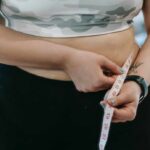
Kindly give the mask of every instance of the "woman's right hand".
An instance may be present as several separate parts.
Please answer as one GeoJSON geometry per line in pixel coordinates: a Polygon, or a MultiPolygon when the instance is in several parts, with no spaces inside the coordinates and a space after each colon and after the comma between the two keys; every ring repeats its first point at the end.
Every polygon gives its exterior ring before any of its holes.
{"type": "Polygon", "coordinates": [[[123,70],[117,65],[108,59],[104,56],[92,52],[82,51],[77,51],[72,53],[71,53],[67,59],[66,60],[64,66],[64,71],[67,73],[74,83],[77,90],[81,92],[94,92],[99,91],[110,88],[113,84],[115,80],[116,76],[123,73],[123,70]],[[105,70],[111,71],[113,75],[112,76],[108,76],[105,74],[104,73],[105,70]]]}

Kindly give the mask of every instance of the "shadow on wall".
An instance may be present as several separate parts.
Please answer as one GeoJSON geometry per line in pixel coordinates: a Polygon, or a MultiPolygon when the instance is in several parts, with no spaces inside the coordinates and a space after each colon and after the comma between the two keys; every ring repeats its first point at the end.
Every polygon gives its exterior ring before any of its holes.
{"type": "Polygon", "coordinates": [[[135,30],[135,34],[136,36],[135,37],[137,42],[140,46],[143,45],[144,42],[147,36],[147,35],[145,31],[145,27],[144,22],[143,13],[141,12],[136,18],[135,16],[134,22],[135,30]]]}

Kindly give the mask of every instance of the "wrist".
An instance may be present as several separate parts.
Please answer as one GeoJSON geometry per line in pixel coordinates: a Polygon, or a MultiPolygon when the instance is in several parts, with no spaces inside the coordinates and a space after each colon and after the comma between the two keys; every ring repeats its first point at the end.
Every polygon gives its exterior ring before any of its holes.
{"type": "Polygon", "coordinates": [[[66,67],[67,69],[70,62],[73,58],[77,51],[78,50],[76,50],[73,48],[65,46],[62,50],[63,55],[62,56],[59,62],[60,69],[65,70],[66,70],[66,67]]]}
{"type": "Polygon", "coordinates": [[[80,51],[73,48],[70,48],[70,47],[64,50],[66,50],[65,56],[64,56],[61,65],[62,63],[62,69],[64,70],[68,70],[68,68],[73,67],[74,67],[72,63],[78,54],[79,52],[80,54],[80,51]]]}
{"type": "Polygon", "coordinates": [[[129,84],[130,84],[130,87],[134,93],[136,93],[137,96],[139,96],[139,99],[142,93],[141,87],[138,85],[140,84],[138,84],[134,81],[127,81],[124,83],[129,84]]]}
{"type": "Polygon", "coordinates": [[[140,101],[141,101],[147,96],[148,92],[148,86],[149,86],[147,82],[143,77],[136,75],[128,75],[125,80],[125,82],[131,81],[134,82],[138,85],[140,86],[138,88],[138,86],[134,86],[137,87],[137,91],[139,91],[139,93],[141,88],[140,101]],[[140,87],[140,90],[139,88],[140,87]]]}

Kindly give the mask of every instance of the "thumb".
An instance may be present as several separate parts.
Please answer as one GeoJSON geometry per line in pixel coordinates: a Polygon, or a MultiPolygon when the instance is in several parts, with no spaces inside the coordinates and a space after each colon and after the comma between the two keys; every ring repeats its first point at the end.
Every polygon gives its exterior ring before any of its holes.
{"type": "Polygon", "coordinates": [[[119,75],[124,73],[124,70],[119,66],[113,62],[106,58],[104,58],[102,66],[103,67],[109,70],[113,73],[119,75]]]}
{"type": "Polygon", "coordinates": [[[114,107],[123,106],[124,105],[125,106],[127,104],[132,102],[132,100],[128,98],[129,97],[125,94],[121,94],[108,100],[107,101],[109,104],[110,105],[114,107]]]}

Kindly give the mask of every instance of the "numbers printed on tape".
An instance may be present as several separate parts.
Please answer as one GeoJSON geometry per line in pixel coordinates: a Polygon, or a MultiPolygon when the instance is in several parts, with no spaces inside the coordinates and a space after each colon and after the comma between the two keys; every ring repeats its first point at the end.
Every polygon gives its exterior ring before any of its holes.
{"type": "Polygon", "coordinates": [[[106,118],[107,120],[110,119],[110,115],[112,115],[108,112],[106,115],[106,118]]]}
{"type": "Polygon", "coordinates": [[[107,130],[108,130],[108,123],[105,123],[104,125],[104,129],[107,130]]]}
{"type": "MultiPolygon", "coordinates": [[[[99,144],[99,148],[100,150],[104,150],[108,139],[110,127],[114,111],[114,108],[107,104],[106,105],[104,112],[102,127],[100,140],[99,144]]],[[[123,68],[124,72],[124,74],[118,76],[115,82],[110,90],[107,94],[106,96],[105,94],[105,100],[111,99],[119,94],[120,91],[126,77],[130,67],[133,60],[133,55],[132,52],[124,64],[122,68],[123,68]]]]}

